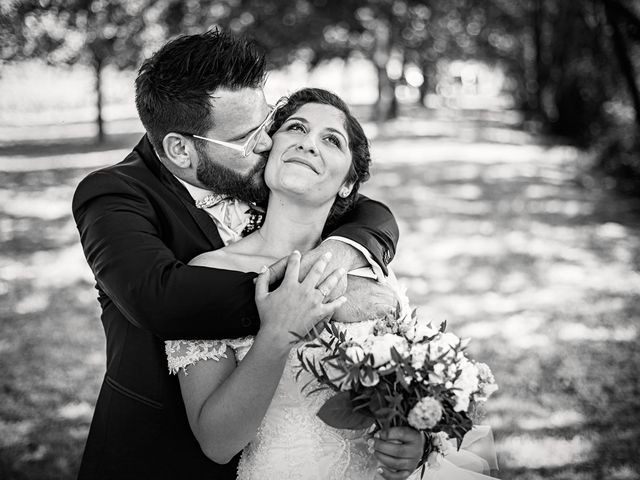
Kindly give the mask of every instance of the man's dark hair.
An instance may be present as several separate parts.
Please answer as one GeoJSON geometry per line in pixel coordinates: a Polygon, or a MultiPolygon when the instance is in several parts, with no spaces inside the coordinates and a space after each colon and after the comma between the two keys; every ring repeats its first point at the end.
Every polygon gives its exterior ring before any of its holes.
{"type": "Polygon", "coordinates": [[[339,97],[333,93],[323,89],[313,88],[305,88],[295,92],[288,97],[287,102],[275,113],[274,122],[269,132],[270,137],[274,134],[286,120],[305,104],[314,103],[332,106],[341,111],[345,118],[344,126],[348,137],[349,147],[352,157],[351,165],[345,180],[354,185],[351,192],[345,199],[337,195],[331,210],[327,222],[329,226],[354,205],[357,197],[360,184],[370,177],[369,171],[371,160],[368,140],[359,122],[351,112],[347,104],[339,97]]]}
{"type": "Polygon", "coordinates": [[[182,36],[170,41],[143,63],[136,78],[136,105],[139,116],[156,151],[162,154],[162,140],[169,132],[186,132],[202,135],[213,126],[215,121],[210,114],[211,94],[221,88],[232,90],[262,87],[265,77],[265,57],[250,41],[213,29],[200,34],[182,36]]]}

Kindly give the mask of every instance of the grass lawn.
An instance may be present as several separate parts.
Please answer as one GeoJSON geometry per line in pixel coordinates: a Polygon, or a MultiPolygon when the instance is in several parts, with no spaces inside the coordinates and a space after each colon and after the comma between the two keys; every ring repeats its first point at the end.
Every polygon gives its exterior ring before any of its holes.
{"type": "MultiPolygon", "coordinates": [[[[474,357],[491,365],[501,388],[487,405],[486,423],[493,426],[503,479],[627,480],[640,478],[640,351],[637,346],[640,311],[640,204],[608,193],[595,178],[574,181],[584,154],[516,130],[498,118],[427,118],[415,112],[379,130],[367,125],[374,136],[374,175],[362,191],[390,205],[401,225],[401,241],[393,266],[422,315],[447,319],[452,332],[473,338],[470,349],[474,357]]],[[[124,135],[98,151],[80,144],[0,146],[0,370],[0,479],[74,479],[104,370],[104,342],[91,274],[84,261],[70,210],[71,195],[80,179],[98,164],[117,161],[136,136],[124,135]],[[82,157],[91,158],[90,166],[77,167],[82,157]],[[32,160],[38,170],[19,171],[32,160]]]]}

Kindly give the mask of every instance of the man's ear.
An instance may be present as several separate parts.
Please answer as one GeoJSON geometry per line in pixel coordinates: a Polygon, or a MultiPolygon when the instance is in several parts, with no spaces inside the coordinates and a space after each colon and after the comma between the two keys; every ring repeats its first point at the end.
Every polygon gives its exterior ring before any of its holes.
{"type": "Polygon", "coordinates": [[[353,183],[347,183],[345,182],[341,187],[338,192],[338,194],[341,198],[345,198],[349,196],[351,194],[353,187],[353,183]]]}
{"type": "Polygon", "coordinates": [[[164,153],[167,159],[178,168],[187,169],[192,165],[192,160],[189,146],[184,136],[176,133],[168,133],[164,138],[162,142],[164,153]]]}

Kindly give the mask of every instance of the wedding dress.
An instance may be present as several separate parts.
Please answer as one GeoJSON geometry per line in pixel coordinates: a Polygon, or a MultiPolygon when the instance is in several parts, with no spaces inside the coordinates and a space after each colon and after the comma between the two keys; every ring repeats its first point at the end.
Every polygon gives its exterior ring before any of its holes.
{"type": "MultiPolygon", "coordinates": [[[[274,396],[254,439],[243,451],[238,469],[238,480],[290,479],[294,480],[370,480],[376,477],[377,462],[367,442],[370,432],[366,430],[348,430],[336,429],[325,424],[316,414],[319,408],[335,393],[329,390],[322,390],[312,394],[308,393],[313,386],[302,391],[303,386],[314,378],[305,370],[296,377],[300,371],[296,348],[292,348],[274,396]]],[[[218,340],[175,340],[166,342],[167,357],[171,374],[186,368],[197,361],[224,358],[227,347],[233,349],[237,362],[241,362],[253,343],[253,336],[240,339],[218,340]]],[[[455,463],[470,467],[478,472],[487,472],[490,467],[495,468],[495,454],[488,462],[475,454],[468,452],[460,454],[451,448],[455,455],[441,459],[439,470],[427,468],[422,478],[420,469],[411,476],[411,480],[481,480],[491,478],[459,467],[455,463]]],[[[340,324],[348,336],[360,338],[373,328],[374,321],[340,324]]]]}

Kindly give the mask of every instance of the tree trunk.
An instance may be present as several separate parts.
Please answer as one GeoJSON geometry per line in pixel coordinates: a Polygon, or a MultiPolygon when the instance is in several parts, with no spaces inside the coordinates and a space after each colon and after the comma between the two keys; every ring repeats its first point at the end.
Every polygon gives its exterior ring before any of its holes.
{"type": "Polygon", "coordinates": [[[98,56],[94,56],[94,62],[93,62],[96,91],[96,103],[97,113],[96,118],[97,132],[97,136],[96,140],[98,144],[104,143],[105,139],[104,123],[102,114],[103,106],[103,97],[101,77],[103,61],[98,56]]]}
{"type": "Polygon", "coordinates": [[[607,20],[612,30],[612,36],[614,47],[620,66],[623,75],[626,81],[634,107],[636,124],[640,127],[640,94],[635,79],[634,67],[631,60],[628,55],[624,37],[619,24],[619,19],[613,11],[609,3],[605,3],[605,12],[607,20]]]}
{"type": "Polygon", "coordinates": [[[393,118],[393,100],[395,96],[395,89],[394,84],[391,79],[389,79],[386,69],[386,64],[382,65],[376,65],[378,80],[378,89],[379,95],[375,105],[375,117],[376,121],[381,122],[393,118]]]}
{"type": "Polygon", "coordinates": [[[391,56],[390,27],[386,21],[378,21],[374,32],[376,40],[372,60],[376,68],[378,76],[378,91],[379,95],[374,108],[376,121],[381,122],[393,118],[397,111],[394,112],[395,84],[388,76],[387,71],[387,64],[391,56]]]}
{"type": "Polygon", "coordinates": [[[422,60],[420,67],[423,78],[423,83],[419,87],[419,92],[418,105],[425,107],[426,105],[426,98],[429,92],[429,70],[430,64],[426,60],[422,60]]]}
{"type": "Polygon", "coordinates": [[[533,21],[534,25],[533,26],[535,57],[535,81],[536,83],[534,96],[535,100],[535,108],[540,114],[544,115],[542,94],[542,90],[545,80],[545,67],[543,61],[542,48],[543,50],[542,37],[542,29],[544,18],[543,16],[544,0],[535,0],[533,21]]]}

